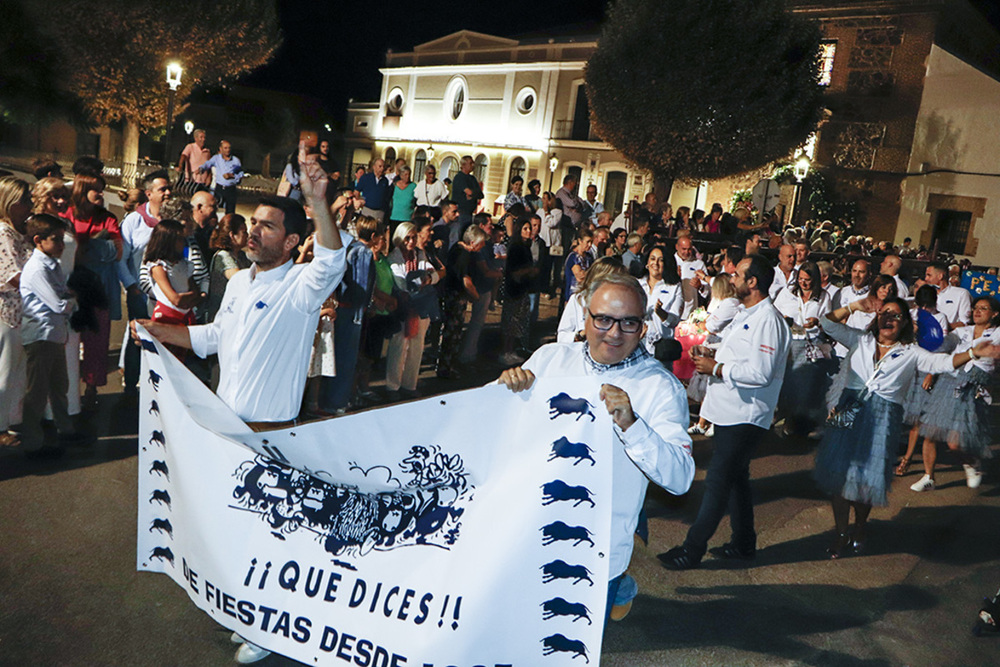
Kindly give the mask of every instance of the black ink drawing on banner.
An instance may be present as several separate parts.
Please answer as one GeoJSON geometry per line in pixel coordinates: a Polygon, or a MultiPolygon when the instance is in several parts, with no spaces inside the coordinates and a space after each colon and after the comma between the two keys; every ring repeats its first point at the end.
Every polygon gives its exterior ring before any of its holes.
{"type": "Polygon", "coordinates": [[[158,531],[167,535],[173,540],[173,527],[169,520],[164,518],[154,518],[149,529],[149,532],[158,531]]]}
{"type": "Polygon", "coordinates": [[[596,506],[594,502],[592,493],[585,486],[572,486],[561,480],[557,479],[542,485],[543,497],[542,505],[547,506],[559,501],[573,502],[573,507],[577,507],[584,502],[589,503],[592,508],[596,506]]]}
{"type": "Polygon", "coordinates": [[[167,506],[169,510],[171,507],[171,499],[169,493],[165,490],[158,489],[153,491],[149,500],[150,503],[157,502],[167,506]]]}
{"type": "Polygon", "coordinates": [[[574,624],[578,620],[586,620],[588,625],[592,625],[590,614],[590,610],[582,603],[576,603],[570,602],[560,597],[555,597],[541,604],[543,620],[549,620],[556,617],[565,616],[572,616],[574,624]]]}
{"type": "Polygon", "coordinates": [[[582,641],[570,639],[561,634],[556,633],[541,640],[543,644],[542,656],[548,656],[558,652],[574,653],[572,658],[581,657],[585,659],[586,664],[589,664],[589,660],[586,647],[582,641]]]}
{"type": "Polygon", "coordinates": [[[167,547],[154,547],[150,556],[150,560],[154,559],[158,559],[162,561],[169,562],[173,567],[174,563],[174,553],[167,547]]]}
{"type": "Polygon", "coordinates": [[[152,415],[154,414],[158,417],[160,417],[159,407],[156,400],[151,400],[150,406],[148,410],[148,414],[152,415]]]}
{"type": "Polygon", "coordinates": [[[406,480],[397,479],[389,466],[379,465],[365,468],[352,462],[350,470],[361,477],[398,488],[392,492],[362,493],[353,485],[332,485],[277,461],[261,456],[241,464],[235,473],[241,484],[234,488],[233,495],[237,502],[234,508],[255,512],[273,529],[281,533],[271,533],[279,538],[300,528],[313,532],[329,554],[362,556],[373,550],[385,551],[403,547],[425,545],[448,549],[457,541],[465,506],[471,501],[474,488],[468,482],[461,456],[443,454],[438,447],[414,446],[398,465],[406,480]]]}
{"type": "Polygon", "coordinates": [[[164,433],[158,430],[154,430],[151,435],[149,439],[149,444],[163,447],[166,443],[164,433]]]}
{"type": "Polygon", "coordinates": [[[562,560],[558,559],[550,562],[541,567],[542,573],[542,582],[546,584],[559,580],[569,579],[573,579],[573,586],[585,580],[591,588],[594,584],[590,576],[591,574],[590,570],[583,565],[575,565],[569,564],[562,560]]]}
{"type": "Polygon", "coordinates": [[[148,375],[148,381],[152,386],[154,390],[158,392],[159,388],[159,384],[162,380],[162,376],[161,376],[151,369],[150,368],[148,375]]]}
{"type": "Polygon", "coordinates": [[[140,338],[141,348],[153,354],[159,354],[154,343],[150,340],[140,338]]]}
{"type": "Polygon", "coordinates": [[[589,416],[592,422],[597,418],[591,409],[593,405],[583,398],[574,398],[563,392],[562,392],[548,399],[549,407],[549,415],[551,420],[563,415],[576,415],[576,421],[585,416],[589,416]]]}
{"type": "Polygon", "coordinates": [[[164,477],[169,481],[169,469],[165,461],[161,460],[154,460],[149,470],[149,474],[156,473],[164,477]]]}
{"type": "Polygon", "coordinates": [[[573,465],[575,466],[585,460],[589,460],[592,467],[596,462],[592,455],[593,451],[586,443],[575,443],[570,441],[564,436],[552,443],[551,452],[547,461],[552,461],[558,458],[567,459],[576,459],[573,465]]]}
{"type": "Polygon", "coordinates": [[[540,529],[543,535],[542,543],[544,547],[559,541],[574,541],[573,546],[578,546],[586,541],[592,547],[595,545],[591,538],[592,533],[584,526],[570,526],[561,521],[555,521],[545,526],[540,529]]]}

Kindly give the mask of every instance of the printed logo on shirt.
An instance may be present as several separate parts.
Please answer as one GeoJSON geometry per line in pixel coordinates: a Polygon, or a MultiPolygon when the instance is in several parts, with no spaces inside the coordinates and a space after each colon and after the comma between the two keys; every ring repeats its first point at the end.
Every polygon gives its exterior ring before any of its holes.
{"type": "Polygon", "coordinates": [[[255,308],[259,309],[263,309],[267,307],[268,304],[262,301],[258,301],[255,305],[255,308]]]}
{"type": "Polygon", "coordinates": [[[776,350],[775,348],[770,346],[766,344],[762,344],[758,347],[760,351],[766,354],[773,355],[776,350]]]}

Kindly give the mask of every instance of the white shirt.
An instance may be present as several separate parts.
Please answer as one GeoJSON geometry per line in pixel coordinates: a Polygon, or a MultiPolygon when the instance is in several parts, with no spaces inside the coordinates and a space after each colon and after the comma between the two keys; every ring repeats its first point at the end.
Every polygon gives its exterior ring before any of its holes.
{"type": "Polygon", "coordinates": [[[681,320],[680,314],[684,306],[681,284],[668,285],[661,279],[651,288],[647,279],[642,277],[639,282],[647,296],[647,306],[645,318],[647,329],[644,344],[647,350],[652,354],[655,343],[662,339],[674,339],[674,329],[681,320]],[[654,311],[658,301],[662,304],[662,309],[667,312],[668,316],[666,320],[662,320],[654,311]]]}
{"type": "Polygon", "coordinates": [[[552,210],[547,212],[541,209],[537,212],[541,220],[540,237],[546,242],[547,246],[551,249],[558,246],[561,252],[562,246],[562,240],[559,226],[562,216],[561,210],[553,208],[552,210]]]}
{"type": "Polygon", "coordinates": [[[837,309],[841,307],[845,307],[850,303],[855,302],[864,298],[868,295],[870,288],[865,286],[859,290],[854,287],[853,284],[847,284],[839,290],[833,300],[832,309],[837,309]]]}
{"type": "Polygon", "coordinates": [[[819,299],[805,301],[791,289],[781,290],[773,305],[784,317],[791,318],[796,326],[804,329],[802,333],[792,333],[793,339],[816,339],[821,332],[818,322],[815,327],[805,329],[805,322],[812,318],[820,319],[830,311],[830,297],[825,291],[821,291],[819,299]]]}
{"type": "Polygon", "coordinates": [[[823,288],[829,296],[831,300],[831,309],[833,306],[834,300],[840,288],[831,283],[829,283],[823,288]]]}
{"type": "Polygon", "coordinates": [[[220,369],[219,397],[245,421],[288,421],[299,414],[309,359],[322,305],[342,279],[346,268],[345,248],[334,250],[315,244],[314,259],[307,264],[293,264],[291,260],[279,267],[259,272],[255,263],[249,270],[237,272],[228,283],[219,311],[211,324],[189,327],[192,349],[201,358],[218,352],[220,369]]]}
{"type": "Polygon", "coordinates": [[[695,278],[697,271],[705,272],[705,264],[701,259],[685,260],[675,253],[675,259],[681,280],[683,295],[683,309],[679,315],[682,320],[687,319],[691,311],[697,307],[698,295],[707,296],[710,290],[710,286],[706,281],[702,281],[700,288],[694,288],[691,283],[691,279],[695,278]]]}
{"type": "Polygon", "coordinates": [[[590,202],[589,200],[585,200],[588,206],[591,206],[592,212],[589,219],[593,224],[597,225],[597,215],[605,211],[603,204],[599,201],[590,202]]]}
{"type": "Polygon", "coordinates": [[[709,334],[707,341],[709,343],[716,343],[720,341],[726,329],[735,317],[740,312],[741,305],[738,299],[734,297],[730,297],[720,300],[713,299],[708,308],[708,315],[705,321],[704,325],[709,334]]]}
{"type": "Polygon", "coordinates": [[[769,296],[773,302],[779,293],[786,288],[794,284],[798,274],[794,269],[789,273],[787,279],[782,270],[777,265],[774,269],[774,276],[769,291],[769,296]]]}
{"type": "Polygon", "coordinates": [[[875,367],[874,356],[877,343],[872,334],[823,318],[822,327],[826,333],[850,350],[847,362],[851,365],[846,388],[861,390],[867,384],[872,392],[889,401],[903,405],[917,372],[936,374],[953,371],[952,355],[927,352],[915,344],[898,345],[884,356],[880,362],[878,377],[871,380],[875,367]]]}
{"type": "Polygon", "coordinates": [[[741,424],[752,424],[765,429],[770,428],[785,372],[790,343],[790,330],[770,299],[765,299],[752,307],[741,310],[728,327],[715,357],[716,361],[722,363],[722,379],[710,377],[700,415],[711,423],[722,426],[741,424]]]}
{"type": "Polygon", "coordinates": [[[522,367],[540,377],[582,377],[596,384],[611,383],[627,392],[637,420],[623,433],[616,425],[608,436],[614,441],[609,577],[615,578],[626,570],[630,562],[633,545],[633,536],[644,501],[649,479],[676,496],[689,491],[695,471],[690,438],[686,432],[689,416],[686,393],[681,383],[654,358],[647,356],[634,365],[602,371],[597,370],[586,360],[585,343],[554,343],[540,347],[522,367]]]}
{"type": "Polygon", "coordinates": [[[432,184],[428,184],[425,179],[416,185],[414,193],[417,205],[422,206],[438,206],[442,200],[448,196],[448,190],[446,185],[439,179],[432,184]]]}
{"type": "Polygon", "coordinates": [[[937,306],[938,311],[946,315],[950,325],[971,323],[971,294],[963,288],[949,285],[938,291],[937,306]]]}
{"type": "MultiPolygon", "coordinates": [[[[1000,335],[1000,328],[987,327],[979,338],[975,338],[975,325],[971,324],[959,328],[947,335],[948,340],[942,347],[952,348],[953,353],[959,354],[986,342],[996,344],[1000,335]]],[[[975,366],[988,373],[992,373],[995,367],[995,359],[988,357],[968,361],[961,369],[970,372],[975,366]]]]}
{"type": "Polygon", "coordinates": [[[570,343],[575,342],[577,332],[583,331],[585,323],[585,313],[582,295],[573,295],[566,303],[558,324],[556,342],[563,343],[570,343]]]}
{"type": "Polygon", "coordinates": [[[897,294],[899,298],[904,300],[909,298],[910,294],[909,290],[905,282],[897,275],[893,275],[892,277],[896,283],[897,287],[897,294]]]}

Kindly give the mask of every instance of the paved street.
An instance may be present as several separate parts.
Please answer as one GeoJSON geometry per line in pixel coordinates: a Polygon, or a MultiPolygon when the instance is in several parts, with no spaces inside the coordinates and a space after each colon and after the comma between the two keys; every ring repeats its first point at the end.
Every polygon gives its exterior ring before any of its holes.
{"type": "MultiPolygon", "coordinates": [[[[748,569],[709,559],[697,570],[679,573],[664,571],[654,555],[680,543],[699,506],[711,446],[704,438],[695,443],[699,473],[691,492],[681,499],[651,491],[647,505],[651,520],[651,544],[637,547],[631,569],[642,590],[629,617],[607,628],[602,663],[611,666],[654,665],[983,666],[1000,664],[1000,639],[974,639],[969,632],[983,596],[1000,585],[997,530],[1000,520],[997,466],[988,466],[985,484],[976,492],[966,488],[962,471],[946,459],[936,492],[917,495],[906,488],[920,475],[915,470],[895,485],[890,509],[874,511],[869,551],[865,556],[829,562],[823,554],[830,538],[831,512],[810,479],[814,443],[768,438],[753,464],[759,537],[758,559],[748,569]]],[[[135,572],[136,480],[136,412],[121,400],[119,375],[115,372],[88,427],[101,436],[93,448],[72,450],[56,463],[26,463],[17,452],[0,451],[0,551],[0,665],[199,665],[228,665],[236,648],[226,632],[190,603],[183,591],[164,576],[135,572]]],[[[479,372],[468,374],[460,385],[471,387],[497,377],[499,367],[486,362],[479,372]]],[[[428,377],[421,386],[431,393],[460,388],[428,377]]],[[[484,348],[498,343],[495,324],[484,332],[484,348]]],[[[297,664],[278,656],[259,663],[265,667],[297,664]]],[[[712,544],[721,544],[728,537],[725,523],[712,544]]],[[[543,315],[553,316],[553,305],[543,300],[543,315]]]]}

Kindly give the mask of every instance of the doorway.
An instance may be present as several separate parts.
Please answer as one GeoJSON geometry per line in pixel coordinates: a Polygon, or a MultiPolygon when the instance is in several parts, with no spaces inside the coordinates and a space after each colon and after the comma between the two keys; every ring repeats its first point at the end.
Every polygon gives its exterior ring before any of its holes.
{"type": "Polygon", "coordinates": [[[616,171],[606,172],[605,179],[605,192],[604,207],[606,211],[612,212],[612,221],[621,213],[623,209],[628,177],[625,172],[616,171]]]}

